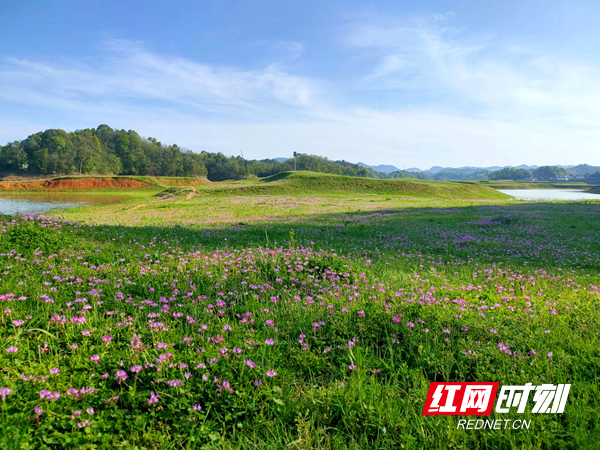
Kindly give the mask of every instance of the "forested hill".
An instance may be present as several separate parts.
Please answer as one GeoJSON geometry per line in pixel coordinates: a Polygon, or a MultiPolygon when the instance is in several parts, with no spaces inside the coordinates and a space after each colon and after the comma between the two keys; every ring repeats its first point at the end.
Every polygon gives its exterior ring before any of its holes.
{"type": "Polygon", "coordinates": [[[114,130],[106,125],[101,125],[96,129],[87,129],[69,132],[59,129],[51,129],[31,135],[24,140],[10,143],[0,149],[0,171],[22,175],[54,174],[67,175],[101,174],[124,175],[142,175],[203,176],[207,174],[200,155],[180,149],[177,145],[164,145],[153,138],[143,138],[136,131],[114,130]]]}
{"type": "MultiPolygon", "coordinates": [[[[23,141],[16,141],[0,147],[0,174],[25,176],[48,175],[82,175],[91,174],[206,177],[212,181],[243,178],[249,176],[268,176],[284,171],[294,170],[294,160],[246,160],[241,157],[227,157],[221,153],[193,152],[174,145],[165,145],[153,138],[143,138],[135,131],[115,130],[104,124],[95,129],[87,129],[70,132],[59,129],[51,129],[31,135],[23,141]]],[[[401,171],[386,175],[345,161],[333,161],[317,156],[301,154],[296,158],[297,169],[342,175],[382,178],[426,178],[428,176],[401,171]]]]}

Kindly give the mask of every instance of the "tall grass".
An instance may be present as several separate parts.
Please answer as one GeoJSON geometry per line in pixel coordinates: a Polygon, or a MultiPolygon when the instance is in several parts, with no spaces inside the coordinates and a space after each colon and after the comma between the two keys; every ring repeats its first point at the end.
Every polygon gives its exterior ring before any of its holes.
{"type": "Polygon", "coordinates": [[[440,200],[415,204],[376,196],[333,196],[315,200],[272,197],[200,196],[193,198],[140,198],[137,210],[131,203],[73,210],[60,218],[43,217],[5,218],[0,235],[1,318],[0,387],[11,391],[0,403],[0,447],[5,448],[417,448],[596,448],[600,413],[600,331],[600,203],[506,205],[440,200]],[[427,388],[432,381],[497,381],[501,384],[572,383],[571,393],[564,414],[494,414],[491,418],[532,420],[530,430],[457,430],[457,416],[421,416],[427,388]],[[260,220],[248,220],[255,210],[263,210],[260,220]]]}

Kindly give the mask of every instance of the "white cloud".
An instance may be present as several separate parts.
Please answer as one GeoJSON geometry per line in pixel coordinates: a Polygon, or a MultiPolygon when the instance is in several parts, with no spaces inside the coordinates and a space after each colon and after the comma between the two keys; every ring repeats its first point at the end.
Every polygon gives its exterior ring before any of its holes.
{"type": "Polygon", "coordinates": [[[319,91],[319,82],[287,73],[274,64],[255,70],[245,70],[199,63],[188,59],[161,55],[145,49],[142,45],[126,41],[110,41],[107,45],[109,54],[95,62],[94,66],[87,66],[71,61],[48,63],[14,58],[10,58],[0,70],[0,81],[3,87],[0,91],[0,100],[44,106],[56,105],[60,107],[79,111],[97,108],[101,111],[107,104],[130,103],[137,100],[158,102],[153,106],[160,107],[177,105],[203,111],[231,111],[233,107],[236,112],[266,108],[276,104],[280,107],[303,107],[311,103],[319,91]]]}
{"type": "Polygon", "coordinates": [[[600,76],[598,67],[545,54],[522,45],[504,44],[501,38],[470,36],[463,31],[449,26],[448,18],[443,16],[432,19],[415,19],[395,21],[373,17],[349,25],[342,42],[348,48],[370,54],[375,60],[375,67],[362,78],[365,88],[396,90],[426,93],[470,103],[473,111],[480,111],[480,117],[491,117],[511,123],[520,123],[531,120],[566,128],[600,125],[600,86],[596,81],[600,76]]]}
{"type": "Polygon", "coordinates": [[[429,110],[414,110],[398,112],[381,112],[370,109],[354,109],[329,112],[327,119],[286,120],[224,123],[215,121],[200,121],[183,117],[158,121],[126,122],[144,134],[160,129],[162,141],[175,142],[195,150],[219,151],[229,154],[238,154],[241,149],[246,157],[253,158],[288,156],[297,151],[357,162],[394,164],[399,167],[419,166],[427,168],[433,165],[452,166],[468,165],[543,164],[547,163],[566,164],[581,162],[600,164],[596,143],[600,141],[600,131],[580,131],[566,134],[559,130],[547,129],[543,130],[489,119],[477,119],[429,110]]]}
{"type": "Polygon", "coordinates": [[[595,83],[599,70],[591,65],[566,61],[537,52],[525,45],[503,45],[501,40],[489,37],[476,39],[453,26],[449,15],[428,19],[397,21],[368,17],[351,23],[342,38],[345,51],[369,63],[369,69],[357,76],[351,90],[342,90],[349,85],[350,74],[340,83],[297,75],[286,69],[287,61],[305,57],[303,43],[277,42],[275,48],[288,56],[276,58],[262,67],[247,69],[221,66],[155,53],[142,45],[128,41],[112,41],[90,64],[67,60],[47,62],[13,58],[0,63],[0,122],[8,120],[7,111],[30,109],[36,113],[29,123],[23,116],[15,126],[0,126],[0,143],[48,127],[75,129],[107,123],[114,127],[138,130],[142,134],[199,151],[205,150],[236,154],[242,149],[246,157],[257,158],[285,156],[298,151],[371,164],[388,163],[403,167],[524,164],[600,164],[600,87],[595,83]],[[355,100],[373,89],[409,94],[416,106],[380,107],[355,100]]]}

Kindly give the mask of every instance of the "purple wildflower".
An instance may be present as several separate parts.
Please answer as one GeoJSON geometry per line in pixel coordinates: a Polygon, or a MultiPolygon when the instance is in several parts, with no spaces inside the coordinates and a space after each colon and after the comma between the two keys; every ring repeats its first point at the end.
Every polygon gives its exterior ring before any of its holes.
{"type": "Polygon", "coordinates": [[[6,397],[11,394],[12,394],[13,390],[9,388],[3,387],[4,388],[0,388],[0,397],[1,397],[3,402],[4,402],[6,397]]]}

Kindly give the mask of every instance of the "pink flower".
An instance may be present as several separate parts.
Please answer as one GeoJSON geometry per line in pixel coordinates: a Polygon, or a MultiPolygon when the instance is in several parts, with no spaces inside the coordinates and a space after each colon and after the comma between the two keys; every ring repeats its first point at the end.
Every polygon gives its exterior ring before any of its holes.
{"type": "Polygon", "coordinates": [[[120,385],[121,381],[125,381],[128,377],[128,376],[125,371],[121,370],[118,370],[115,375],[115,379],[118,380],[118,381],[120,385]]]}
{"type": "Polygon", "coordinates": [[[272,370],[269,370],[264,374],[268,377],[274,377],[278,374],[276,372],[272,370]]]}
{"type": "Polygon", "coordinates": [[[14,346],[11,346],[6,349],[6,353],[14,353],[18,352],[18,347],[14,346]]]}
{"type": "Polygon", "coordinates": [[[149,405],[151,405],[159,402],[160,397],[161,396],[156,394],[152,391],[151,390],[150,397],[147,401],[149,405]]]}
{"type": "Polygon", "coordinates": [[[2,399],[2,401],[5,401],[5,399],[8,395],[12,394],[13,390],[9,388],[3,387],[4,388],[0,388],[0,396],[2,399]]]}
{"type": "Polygon", "coordinates": [[[52,392],[48,390],[43,390],[41,391],[40,392],[40,399],[46,399],[50,401],[53,401],[59,398],[60,398],[61,394],[58,391],[52,392]]]}
{"type": "Polygon", "coordinates": [[[59,368],[53,368],[49,370],[49,373],[53,375],[57,374],[61,371],[60,370],[59,368]]]}

